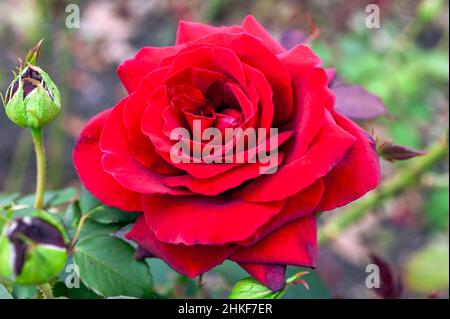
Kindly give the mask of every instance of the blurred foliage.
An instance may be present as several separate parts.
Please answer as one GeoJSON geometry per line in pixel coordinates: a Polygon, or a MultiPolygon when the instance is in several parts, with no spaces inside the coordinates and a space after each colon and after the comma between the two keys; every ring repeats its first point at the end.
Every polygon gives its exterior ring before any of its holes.
{"type": "Polygon", "coordinates": [[[429,244],[411,255],[406,265],[405,275],[407,283],[411,289],[421,293],[428,294],[448,287],[449,281],[449,257],[449,242],[445,239],[440,238],[433,241],[429,244]]]}
{"type": "Polygon", "coordinates": [[[438,187],[434,189],[428,194],[427,199],[425,204],[426,216],[426,220],[427,224],[432,230],[439,231],[444,231],[448,230],[449,224],[449,186],[445,187],[438,187]]]}

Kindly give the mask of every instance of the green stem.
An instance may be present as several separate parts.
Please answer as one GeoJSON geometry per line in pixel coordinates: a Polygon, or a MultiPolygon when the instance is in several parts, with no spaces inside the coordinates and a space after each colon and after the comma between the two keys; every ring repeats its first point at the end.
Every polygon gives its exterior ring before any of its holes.
{"type": "Polygon", "coordinates": [[[31,129],[32,133],[33,141],[35,146],[36,160],[36,167],[37,173],[36,184],[35,205],[34,203],[35,208],[43,208],[44,204],[44,198],[45,186],[46,174],[45,151],[43,140],[43,132],[41,128],[37,129],[31,129]]]}
{"type": "Polygon", "coordinates": [[[84,224],[85,220],[89,217],[89,213],[87,213],[82,215],[78,223],[78,225],[74,236],[71,243],[71,244],[72,249],[75,245],[81,232],[81,230],[84,224]]]}
{"type": "Polygon", "coordinates": [[[394,196],[408,187],[418,184],[420,180],[419,177],[435,164],[444,158],[448,152],[449,147],[447,137],[434,143],[429,149],[427,154],[410,161],[412,162],[395,175],[381,184],[377,190],[367,195],[345,211],[337,215],[319,229],[318,238],[319,244],[323,244],[335,238],[348,227],[359,220],[382,202],[394,196]]]}
{"type": "Polygon", "coordinates": [[[52,299],[53,297],[53,293],[51,285],[49,283],[45,283],[38,286],[41,291],[44,299],[52,299]]]}

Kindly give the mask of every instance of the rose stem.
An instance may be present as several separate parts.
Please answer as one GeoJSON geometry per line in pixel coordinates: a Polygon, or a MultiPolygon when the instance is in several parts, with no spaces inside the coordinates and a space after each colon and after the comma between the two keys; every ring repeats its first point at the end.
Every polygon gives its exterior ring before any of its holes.
{"type": "Polygon", "coordinates": [[[448,152],[449,146],[447,137],[446,137],[430,145],[427,155],[412,160],[410,164],[401,170],[395,175],[381,184],[378,189],[369,194],[344,212],[338,214],[320,228],[318,234],[318,240],[319,244],[324,244],[337,237],[344,230],[359,220],[382,202],[394,196],[405,189],[416,184],[420,181],[420,176],[436,163],[445,157],[448,152]]]}
{"type": "MultiPolygon", "coordinates": [[[[34,207],[38,209],[42,209],[44,205],[45,184],[46,178],[46,167],[45,150],[43,140],[43,132],[42,128],[37,128],[39,129],[32,128],[31,131],[34,144],[35,148],[36,158],[36,169],[37,173],[36,182],[36,190],[34,207]]],[[[43,298],[48,299],[53,298],[52,288],[50,283],[45,283],[38,286],[41,291],[43,298]]]]}
{"type": "Polygon", "coordinates": [[[43,140],[43,135],[42,128],[35,129],[33,128],[31,129],[34,145],[35,145],[36,161],[36,169],[37,173],[36,182],[36,190],[34,208],[42,209],[44,205],[44,200],[45,186],[46,174],[45,151],[43,140]]]}

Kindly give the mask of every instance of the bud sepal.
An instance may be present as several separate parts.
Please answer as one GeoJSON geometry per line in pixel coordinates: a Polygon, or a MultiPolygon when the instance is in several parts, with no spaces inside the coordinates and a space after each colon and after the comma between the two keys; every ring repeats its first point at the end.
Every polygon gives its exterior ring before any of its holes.
{"type": "Polygon", "coordinates": [[[10,120],[21,127],[32,128],[42,128],[58,116],[61,108],[61,101],[58,89],[47,73],[40,68],[30,64],[23,68],[15,78],[7,90],[4,101],[6,114],[10,120]]]}

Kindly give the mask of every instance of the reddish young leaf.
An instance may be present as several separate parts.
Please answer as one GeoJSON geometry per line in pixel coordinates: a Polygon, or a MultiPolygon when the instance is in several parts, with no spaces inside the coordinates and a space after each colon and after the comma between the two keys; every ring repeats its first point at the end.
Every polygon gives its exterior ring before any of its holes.
{"type": "Polygon", "coordinates": [[[342,85],[336,86],[332,85],[332,90],[335,94],[336,99],[335,106],[336,111],[354,120],[370,120],[389,113],[379,97],[369,92],[361,86],[353,85],[342,85]]]}
{"type": "Polygon", "coordinates": [[[396,299],[400,297],[403,289],[401,280],[394,275],[394,273],[388,263],[380,257],[374,254],[373,253],[370,257],[373,263],[379,267],[380,273],[380,287],[374,289],[377,295],[385,299],[396,299]]]}

